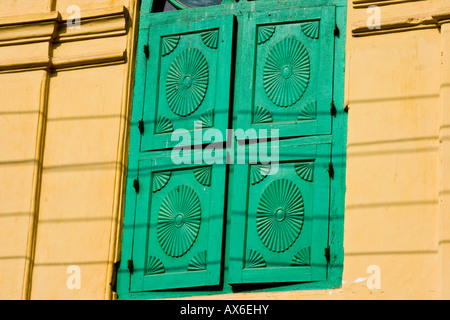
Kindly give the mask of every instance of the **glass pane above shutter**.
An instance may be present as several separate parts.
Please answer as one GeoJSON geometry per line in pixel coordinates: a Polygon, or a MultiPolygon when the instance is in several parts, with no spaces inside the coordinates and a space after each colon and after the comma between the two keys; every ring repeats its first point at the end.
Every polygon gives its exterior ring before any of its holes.
{"type": "Polygon", "coordinates": [[[220,0],[169,0],[174,6],[180,9],[191,8],[195,8],[211,6],[220,5],[222,1],[220,0]]]}

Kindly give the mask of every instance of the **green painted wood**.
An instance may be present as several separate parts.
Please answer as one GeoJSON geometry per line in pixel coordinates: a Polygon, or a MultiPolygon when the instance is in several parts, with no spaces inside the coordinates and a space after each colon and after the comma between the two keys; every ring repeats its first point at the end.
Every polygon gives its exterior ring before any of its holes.
{"type": "MultiPolygon", "coordinates": [[[[141,299],[187,297],[191,296],[230,293],[235,289],[248,292],[323,289],[335,288],[340,286],[342,279],[343,247],[343,226],[345,191],[345,163],[347,114],[343,112],[345,38],[346,2],[339,0],[309,0],[280,2],[268,0],[253,2],[241,2],[231,5],[163,13],[149,14],[142,12],[140,21],[135,84],[130,137],[130,149],[125,204],[124,228],[123,230],[121,263],[118,273],[118,295],[120,299],[141,299]],[[330,182],[330,216],[328,232],[328,243],[331,249],[331,260],[327,268],[326,280],[307,282],[296,282],[289,285],[271,283],[269,287],[247,285],[243,287],[236,285],[230,285],[234,277],[230,270],[233,261],[234,241],[230,231],[235,220],[231,212],[236,198],[232,195],[238,180],[242,185],[242,173],[238,165],[229,166],[228,184],[223,186],[228,189],[228,197],[222,201],[228,203],[227,221],[225,227],[225,243],[218,243],[221,247],[216,250],[224,256],[223,269],[219,273],[223,279],[218,286],[192,290],[184,285],[175,291],[155,291],[153,283],[146,289],[131,290],[131,275],[127,267],[127,260],[134,257],[134,239],[139,225],[136,221],[137,196],[133,188],[133,182],[137,176],[140,163],[167,156],[166,151],[140,152],[141,136],[138,129],[138,121],[142,119],[144,103],[147,63],[143,49],[144,45],[149,43],[149,30],[156,26],[173,24],[184,25],[190,22],[214,19],[228,15],[235,15],[237,30],[237,65],[248,62],[248,58],[239,53],[248,45],[256,45],[246,41],[242,27],[249,13],[265,13],[280,10],[292,10],[336,5],[336,23],[341,31],[339,37],[335,38],[336,42],[334,53],[334,99],[338,111],[336,117],[331,119],[332,129],[330,134],[319,136],[307,136],[297,139],[291,139],[287,142],[294,145],[332,145],[331,158],[335,165],[335,177],[330,182]]],[[[146,267],[145,262],[153,267],[147,268],[153,276],[162,276],[168,269],[162,269],[159,261],[165,260],[151,254],[142,258],[145,267],[135,266],[136,272],[146,267]]],[[[187,254],[193,254],[187,268],[192,270],[186,273],[202,272],[204,250],[194,254],[189,250],[187,254]]],[[[311,248],[299,246],[299,250],[294,256],[296,267],[305,269],[304,261],[309,254],[311,260],[311,248]]],[[[238,109],[234,108],[232,127],[237,128],[238,109]]],[[[258,254],[252,254],[254,265],[261,265],[258,261],[258,254]]],[[[161,174],[157,186],[164,184],[165,174],[161,174]]],[[[142,8],[151,7],[151,2],[143,0],[142,8]]],[[[197,175],[202,182],[208,184],[200,171],[197,175]]],[[[263,257],[266,268],[270,260],[263,257]]],[[[194,166],[187,166],[186,170],[194,170],[194,166]]],[[[265,178],[256,185],[269,181],[265,178]]],[[[236,78],[239,78],[239,67],[236,71],[236,78]]],[[[166,183],[159,192],[167,189],[166,183]]],[[[262,271],[258,268],[249,268],[254,271],[262,271]]],[[[302,170],[295,167],[294,161],[294,172],[302,170]]],[[[291,268],[292,260],[286,267],[291,268]]],[[[261,44],[267,44],[270,39],[261,44]]],[[[241,260],[242,266],[246,262],[241,260]]],[[[307,181],[299,177],[303,182],[307,181]]],[[[165,284],[171,284],[169,280],[165,284]]],[[[201,164],[198,168],[203,169],[201,164]]]]}
{"type": "Polygon", "coordinates": [[[260,129],[278,129],[281,137],[295,137],[331,133],[331,116],[330,109],[333,97],[333,83],[335,8],[330,7],[312,8],[297,10],[283,10],[267,13],[249,13],[243,24],[243,40],[237,63],[238,73],[235,106],[238,110],[238,127],[245,130],[249,128],[260,129]],[[261,121],[261,110],[264,110],[264,121],[261,121]]]}
{"type": "Polygon", "coordinates": [[[221,268],[222,234],[224,218],[225,165],[174,165],[169,152],[163,156],[152,157],[152,154],[143,156],[139,162],[139,192],[136,198],[136,210],[133,246],[133,255],[134,271],[131,277],[131,291],[136,292],[178,288],[216,285],[220,283],[221,268]]]}
{"type": "MultiPolygon", "coordinates": [[[[216,142],[225,141],[226,135],[225,131],[228,127],[228,113],[230,97],[231,55],[233,28],[233,16],[228,16],[211,18],[196,22],[190,21],[184,23],[168,24],[159,24],[150,28],[148,44],[149,48],[143,110],[144,131],[142,135],[141,146],[141,151],[146,151],[171,148],[178,145],[178,141],[171,141],[172,132],[178,129],[187,130],[191,132],[200,125],[220,130],[224,138],[216,142]]],[[[192,144],[208,143],[212,141],[193,140],[192,144]]]]}
{"type": "Polygon", "coordinates": [[[232,200],[230,268],[229,282],[233,284],[248,283],[317,281],[327,279],[327,262],[323,251],[328,245],[328,225],[330,205],[329,198],[330,178],[327,170],[331,157],[331,144],[316,144],[302,145],[289,142],[280,146],[280,162],[277,169],[273,164],[269,172],[256,164],[236,165],[234,174],[242,178],[235,180],[232,189],[232,200]],[[304,256],[304,248],[309,248],[308,263],[300,266],[294,261],[295,257],[304,256]],[[263,178],[256,179],[257,183],[251,183],[255,171],[259,171],[258,176],[267,175],[263,178]],[[254,252],[258,252],[259,264],[255,262],[254,252]],[[295,170],[301,167],[309,167],[304,170],[295,170]],[[264,260],[264,268],[260,263],[264,260]]]}

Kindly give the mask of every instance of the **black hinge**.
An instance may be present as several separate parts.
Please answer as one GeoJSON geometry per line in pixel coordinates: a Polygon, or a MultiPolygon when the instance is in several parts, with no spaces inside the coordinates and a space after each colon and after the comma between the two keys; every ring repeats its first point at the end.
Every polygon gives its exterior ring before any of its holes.
{"type": "Polygon", "coordinates": [[[331,161],[328,165],[328,171],[330,178],[334,179],[332,178],[334,178],[334,173],[335,173],[333,164],[331,161]]]}
{"type": "Polygon", "coordinates": [[[336,23],[335,25],[334,36],[336,37],[340,37],[340,30],[337,25],[336,23]]]}
{"type": "Polygon", "coordinates": [[[330,248],[329,246],[325,248],[325,257],[327,261],[327,263],[330,263],[330,258],[331,260],[330,255],[330,248]]]}
{"type": "Polygon", "coordinates": [[[149,52],[150,54],[149,49],[149,45],[144,45],[144,52],[147,59],[149,58],[149,52]]]}
{"type": "Polygon", "coordinates": [[[144,132],[144,122],[142,118],[140,121],[139,119],[138,126],[139,130],[142,135],[144,132]]]}
{"type": "Polygon", "coordinates": [[[116,262],[115,262],[113,266],[113,274],[112,278],[111,287],[112,292],[118,293],[117,292],[117,280],[118,270],[120,266],[120,260],[116,262]]]}
{"type": "Polygon", "coordinates": [[[135,188],[136,193],[139,193],[140,186],[139,182],[139,178],[138,178],[134,180],[133,184],[134,190],[135,188]]]}
{"type": "Polygon", "coordinates": [[[134,270],[134,267],[133,260],[129,260],[128,259],[127,264],[130,274],[133,274],[134,270]]]}
{"type": "Polygon", "coordinates": [[[336,117],[337,113],[337,111],[334,101],[332,101],[330,109],[330,112],[333,117],[336,117]]]}

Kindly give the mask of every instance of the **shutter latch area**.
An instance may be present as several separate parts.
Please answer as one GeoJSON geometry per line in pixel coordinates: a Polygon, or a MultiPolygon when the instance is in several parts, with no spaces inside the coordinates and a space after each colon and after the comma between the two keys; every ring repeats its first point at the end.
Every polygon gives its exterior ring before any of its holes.
{"type": "Polygon", "coordinates": [[[133,274],[134,270],[134,267],[133,260],[129,260],[128,259],[127,264],[130,274],[133,274]]]}
{"type": "Polygon", "coordinates": [[[141,134],[145,133],[144,132],[144,122],[142,118],[140,121],[139,119],[138,128],[141,134]]]}
{"type": "Polygon", "coordinates": [[[334,167],[332,162],[331,161],[328,165],[328,171],[330,178],[332,178],[333,180],[334,176],[334,167]]]}
{"type": "Polygon", "coordinates": [[[327,246],[325,249],[325,257],[327,261],[327,263],[330,263],[330,246],[327,246]]]}
{"type": "Polygon", "coordinates": [[[136,193],[140,193],[139,192],[140,187],[139,180],[138,178],[134,180],[133,184],[134,190],[135,188],[136,193]]]}

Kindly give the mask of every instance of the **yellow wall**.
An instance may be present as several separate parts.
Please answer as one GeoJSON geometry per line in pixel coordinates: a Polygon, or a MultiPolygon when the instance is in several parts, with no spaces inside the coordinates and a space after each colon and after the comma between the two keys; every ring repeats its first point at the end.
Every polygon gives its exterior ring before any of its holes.
{"type": "Polygon", "coordinates": [[[81,8],[82,29],[68,29],[65,22],[71,15],[66,9],[74,1],[8,1],[0,2],[0,136],[0,243],[0,299],[108,299],[112,297],[110,286],[118,244],[127,133],[134,46],[136,0],[103,1],[81,0],[76,3],[81,8]],[[69,276],[66,272],[69,265],[80,266],[83,282],[80,290],[68,290],[66,282],[69,276]]]}
{"type": "MultiPolygon", "coordinates": [[[[43,1],[9,0],[0,2],[0,241],[0,299],[111,299],[112,265],[119,257],[121,218],[132,81],[133,56],[136,32],[136,0],[79,0],[84,29],[68,30],[65,25],[69,0],[49,0],[43,1]],[[78,265],[83,273],[81,290],[69,290],[66,285],[69,265],[78,265]]],[[[344,271],[342,288],[331,290],[226,295],[213,298],[256,299],[296,299],[307,298],[330,299],[449,299],[450,296],[450,229],[450,72],[450,14],[450,7],[445,0],[406,1],[402,0],[374,1],[348,0],[346,67],[346,97],[348,112],[347,188],[344,233],[344,271]],[[367,28],[367,6],[378,3],[381,13],[381,29],[367,28]],[[366,269],[373,265],[380,267],[381,289],[368,289],[371,274],[366,269]]]]}

